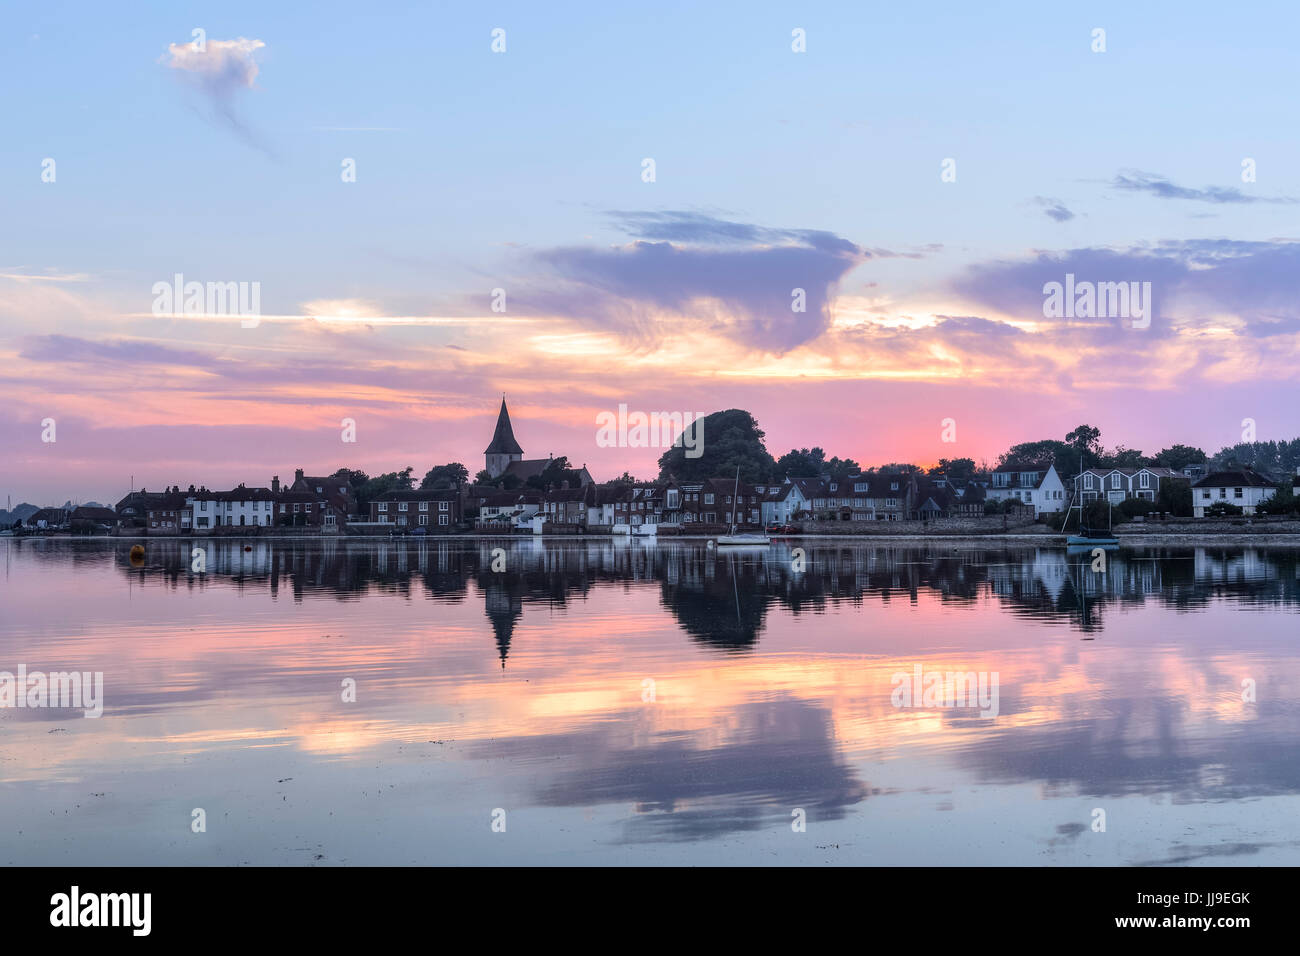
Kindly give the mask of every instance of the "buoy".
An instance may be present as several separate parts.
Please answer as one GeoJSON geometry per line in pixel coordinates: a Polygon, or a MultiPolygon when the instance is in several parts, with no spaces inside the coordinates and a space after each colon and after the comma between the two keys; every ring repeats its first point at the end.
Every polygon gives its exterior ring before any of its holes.
{"type": "Polygon", "coordinates": [[[136,544],[131,547],[129,554],[130,563],[134,566],[140,566],[144,563],[145,551],[144,545],[136,544]]]}
{"type": "Polygon", "coordinates": [[[251,545],[245,545],[243,549],[245,553],[246,552],[251,552],[252,550],[251,545]]]}

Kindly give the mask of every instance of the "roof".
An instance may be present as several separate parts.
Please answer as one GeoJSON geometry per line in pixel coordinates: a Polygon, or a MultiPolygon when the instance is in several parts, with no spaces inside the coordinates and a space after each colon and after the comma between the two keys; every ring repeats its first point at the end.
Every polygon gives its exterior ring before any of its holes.
{"type": "Polygon", "coordinates": [[[484,454],[497,454],[518,455],[522,456],[523,450],[514,437],[508,411],[504,397],[503,397],[493,437],[484,454]]]}
{"type": "Polygon", "coordinates": [[[80,506],[72,510],[72,520],[85,520],[116,523],[117,519],[116,513],[110,508],[99,506],[80,506]]]}
{"type": "Polygon", "coordinates": [[[382,493],[374,497],[371,501],[392,501],[453,500],[459,498],[459,492],[454,489],[394,489],[382,493]]]}
{"type": "Polygon", "coordinates": [[[250,501],[277,500],[280,496],[265,487],[255,487],[239,486],[229,491],[211,491],[203,490],[192,492],[185,492],[178,494],[182,501],[187,497],[196,500],[221,501],[250,501]]]}
{"type": "Polygon", "coordinates": [[[1214,487],[1273,487],[1275,483],[1252,469],[1247,468],[1233,471],[1223,471],[1211,473],[1193,484],[1193,488],[1214,487]]]}

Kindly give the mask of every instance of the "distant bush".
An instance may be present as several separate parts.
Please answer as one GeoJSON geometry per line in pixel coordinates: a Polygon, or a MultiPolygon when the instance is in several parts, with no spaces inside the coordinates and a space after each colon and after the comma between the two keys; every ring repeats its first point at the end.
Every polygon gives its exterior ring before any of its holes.
{"type": "Polygon", "coordinates": [[[1221,517],[1240,516],[1244,513],[1241,507],[1226,501],[1220,501],[1205,509],[1205,515],[1208,517],[1221,517]]]}

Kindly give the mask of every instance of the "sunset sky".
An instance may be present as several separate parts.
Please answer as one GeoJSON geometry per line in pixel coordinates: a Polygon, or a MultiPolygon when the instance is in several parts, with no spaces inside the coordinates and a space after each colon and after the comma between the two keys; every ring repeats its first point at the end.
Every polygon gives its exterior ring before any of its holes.
{"type": "Polygon", "coordinates": [[[1180,441],[1213,451],[1240,440],[1243,418],[1255,418],[1261,440],[1300,434],[1300,150],[1294,5],[1270,2],[1228,11],[1211,3],[935,5],[924,19],[872,4],[314,4],[297,10],[264,3],[91,5],[51,3],[9,9],[0,43],[5,134],[0,143],[0,502],[116,501],[130,486],[257,484],[349,466],[374,473],[457,460],[478,471],[503,392],[526,457],[566,454],[601,480],[625,471],[652,478],[661,449],[597,448],[595,415],[617,409],[707,412],[740,406],[756,414],[774,456],[810,444],[866,464],[963,456],[992,460],[1014,442],[1061,436],[1083,421],[1101,427],[1103,442],[1154,451],[1180,441]],[[1045,319],[1043,285],[1070,274],[1089,282],[1151,282],[1155,316],[1144,330],[1116,318],[1045,319]],[[155,314],[155,282],[260,282],[262,319],[251,329],[236,316],[155,314]],[[342,419],[356,420],[357,443],[341,442],[342,419]],[[941,442],[942,419],[956,419],[957,442],[941,442]],[[791,311],[792,289],[806,290],[807,312],[791,311]],[[56,420],[57,441],[42,442],[42,420],[56,420]],[[791,51],[794,29],[806,30],[807,52],[791,51]],[[505,289],[506,312],[492,311],[493,289],[505,289]],[[505,52],[492,52],[493,29],[505,30],[505,52]]]}

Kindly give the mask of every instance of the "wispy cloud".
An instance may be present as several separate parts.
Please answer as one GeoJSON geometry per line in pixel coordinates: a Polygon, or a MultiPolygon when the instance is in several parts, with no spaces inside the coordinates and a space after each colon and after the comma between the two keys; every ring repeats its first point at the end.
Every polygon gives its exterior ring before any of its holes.
{"type": "Polygon", "coordinates": [[[254,88],[259,69],[255,53],[266,46],[262,40],[240,37],[233,40],[208,39],[200,46],[198,42],[168,44],[168,54],[160,61],[183,76],[206,97],[215,115],[247,143],[269,153],[269,149],[240,116],[236,108],[236,97],[242,90],[254,88]]]}
{"type": "Polygon", "coordinates": [[[1068,209],[1061,200],[1047,197],[1037,196],[1033,201],[1043,209],[1044,215],[1056,222],[1064,222],[1075,218],[1075,213],[1068,209]]]}
{"type": "Polygon", "coordinates": [[[1122,170],[1111,182],[1113,188],[1146,193],[1158,198],[1197,201],[1218,204],[1250,204],[1254,203],[1293,204],[1300,201],[1292,197],[1267,197],[1250,195],[1235,187],[1208,186],[1202,189],[1180,186],[1157,174],[1135,170],[1122,170]]]}

